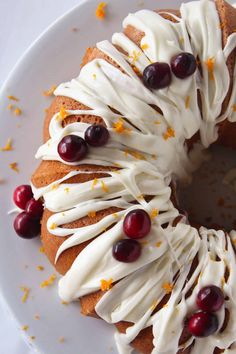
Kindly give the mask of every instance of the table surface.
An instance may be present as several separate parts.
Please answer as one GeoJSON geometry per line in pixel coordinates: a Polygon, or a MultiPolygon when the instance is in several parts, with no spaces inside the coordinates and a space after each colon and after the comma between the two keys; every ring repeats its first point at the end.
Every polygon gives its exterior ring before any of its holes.
{"type": "MultiPolygon", "coordinates": [[[[6,0],[0,0],[0,11],[3,20],[1,25],[0,38],[0,86],[2,85],[12,68],[27,48],[50,24],[64,13],[79,3],[82,0],[6,0]]],[[[17,354],[32,354],[32,350],[30,350],[24,341],[20,331],[7,309],[3,299],[0,297],[0,353],[17,354]],[[9,333],[11,339],[9,341],[9,333]]]]}

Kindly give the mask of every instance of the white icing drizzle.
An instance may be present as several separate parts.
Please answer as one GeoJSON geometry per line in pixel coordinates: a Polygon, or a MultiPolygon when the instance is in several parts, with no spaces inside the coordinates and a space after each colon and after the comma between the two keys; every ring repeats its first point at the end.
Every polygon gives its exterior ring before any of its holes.
{"type": "MultiPolygon", "coordinates": [[[[78,77],[70,82],[59,85],[54,94],[72,98],[92,109],[67,111],[68,115],[91,115],[103,117],[110,134],[109,144],[101,148],[90,148],[87,156],[81,163],[115,167],[119,166],[119,171],[109,171],[106,177],[79,184],[66,182],[69,178],[83,172],[73,171],[56,182],[39,189],[33,188],[36,199],[43,196],[46,208],[54,213],[48,220],[47,227],[51,234],[60,237],[69,236],[58,250],[55,262],[66,249],[90,240],[89,245],[80,253],[67,273],[59,282],[59,295],[68,302],[100,289],[101,279],[117,282],[101,299],[96,306],[96,313],[110,324],[125,320],[134,324],[123,334],[116,334],[119,353],[131,353],[129,344],[146,327],[153,326],[154,346],[152,354],[174,354],[181,348],[193,345],[191,353],[197,354],[205,352],[213,353],[215,346],[224,349],[226,353],[233,353],[235,349],[229,347],[236,341],[236,285],[235,281],[236,263],[235,254],[230,241],[234,234],[225,235],[223,231],[208,230],[202,227],[199,231],[188,224],[184,216],[175,227],[173,222],[179,213],[170,200],[171,191],[170,184],[172,177],[191,179],[191,173],[205,157],[203,150],[217,139],[217,124],[228,116],[231,121],[236,121],[233,106],[236,101],[236,85],[234,85],[228,108],[224,114],[220,116],[222,104],[229,89],[230,81],[226,61],[236,44],[235,33],[229,37],[226,47],[222,49],[220,22],[214,3],[207,0],[184,3],[180,9],[181,17],[174,23],[149,10],[142,10],[128,16],[124,21],[124,27],[131,25],[144,33],[140,49],[123,33],[113,34],[112,43],[104,41],[97,44],[97,48],[111,58],[123,71],[102,59],[94,59],[83,67],[78,77]],[[203,339],[191,338],[184,343],[179,342],[186,316],[196,310],[195,299],[200,288],[210,284],[221,286],[227,298],[224,308],[217,313],[221,329],[224,322],[226,308],[230,314],[229,322],[225,330],[203,339]],[[132,66],[141,73],[150,62],[162,61],[169,62],[172,56],[183,51],[192,52],[201,62],[202,77],[199,70],[185,81],[174,77],[170,87],[157,91],[151,91],[145,88],[132,66]],[[124,237],[122,229],[123,218],[128,211],[141,207],[151,214],[155,210],[150,234],[145,238],[141,256],[136,262],[128,264],[117,262],[112,255],[112,246],[114,242],[124,237]],[[122,210],[107,216],[96,223],[85,227],[69,229],[60,226],[80,219],[91,212],[95,213],[110,207],[117,207],[122,210]],[[201,140],[189,154],[185,142],[199,131],[201,140]],[[153,315],[154,309],[166,294],[170,293],[165,306],[153,315]],[[192,274],[186,282],[193,261],[197,256],[198,262],[192,274]],[[214,71],[210,73],[206,63],[213,60],[214,71]],[[202,101],[202,113],[198,105],[198,91],[202,101]],[[118,122],[122,127],[122,133],[115,129],[118,122]],[[114,45],[121,47],[126,54],[119,52],[114,45]],[[152,106],[158,106],[163,114],[157,112],[152,106]],[[150,196],[148,202],[141,196],[150,196]],[[112,108],[121,113],[114,113],[112,108]]],[[[64,135],[73,134],[83,137],[88,124],[82,123],[73,123],[63,127],[61,115],[57,112],[52,119],[49,126],[50,140],[39,148],[36,157],[46,160],[62,161],[57,152],[57,145],[64,135]]]]}

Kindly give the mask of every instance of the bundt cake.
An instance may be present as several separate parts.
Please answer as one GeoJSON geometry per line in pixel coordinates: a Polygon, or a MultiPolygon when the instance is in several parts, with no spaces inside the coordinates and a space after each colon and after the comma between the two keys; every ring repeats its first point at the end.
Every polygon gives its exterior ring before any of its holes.
{"type": "Polygon", "coordinates": [[[44,205],[41,232],[42,243],[48,258],[62,276],[59,282],[59,295],[66,302],[80,299],[83,314],[100,318],[117,327],[116,342],[120,353],[130,353],[130,345],[143,354],[236,353],[236,260],[232,233],[208,228],[193,223],[180,211],[175,192],[175,180],[190,180],[192,172],[203,162],[206,148],[215,143],[236,147],[235,131],[236,91],[235,84],[236,10],[223,0],[202,0],[182,4],[179,10],[141,10],[127,16],[123,23],[124,31],[113,35],[112,42],[102,41],[86,51],[79,76],[71,81],[59,85],[55,91],[55,98],[47,112],[44,127],[44,144],[37,150],[36,158],[43,160],[31,178],[35,200],[42,198],[44,205]]]}

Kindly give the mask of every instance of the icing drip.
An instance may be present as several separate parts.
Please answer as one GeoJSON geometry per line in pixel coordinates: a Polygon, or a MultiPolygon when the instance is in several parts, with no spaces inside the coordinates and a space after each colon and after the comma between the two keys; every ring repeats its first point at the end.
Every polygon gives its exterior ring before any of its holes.
{"type": "MultiPolygon", "coordinates": [[[[68,110],[65,115],[91,115],[103,117],[110,134],[109,144],[101,148],[89,148],[89,153],[82,163],[120,168],[106,173],[108,177],[97,179],[80,184],[71,184],[66,181],[81,172],[74,171],[50,185],[40,189],[33,188],[35,198],[44,197],[45,207],[54,213],[48,220],[47,227],[51,234],[59,237],[70,236],[59,248],[55,262],[66,249],[90,240],[89,245],[80,253],[67,273],[59,282],[59,293],[63,300],[71,301],[100,289],[102,279],[117,282],[101,299],[96,306],[96,311],[101,318],[110,323],[129,320],[133,325],[123,334],[115,334],[120,353],[130,352],[127,346],[145,327],[153,326],[154,344],[153,354],[174,354],[181,348],[193,345],[191,353],[198,354],[207,347],[209,353],[213,353],[215,346],[225,349],[225,353],[234,353],[229,347],[236,339],[235,273],[236,269],[235,256],[229,236],[220,231],[201,228],[199,232],[182,218],[175,227],[173,222],[179,213],[171,201],[170,183],[173,175],[190,180],[192,172],[205,157],[203,150],[217,139],[217,124],[228,116],[231,121],[236,121],[233,105],[236,101],[236,88],[234,84],[228,110],[220,117],[222,104],[229,89],[230,81],[226,60],[236,44],[236,34],[229,36],[226,47],[222,50],[220,22],[214,3],[204,0],[181,5],[181,18],[176,17],[177,23],[170,22],[153,11],[142,10],[128,16],[124,21],[124,27],[131,25],[144,33],[139,49],[124,33],[113,34],[112,43],[104,41],[97,44],[97,48],[112,59],[118,67],[114,66],[102,59],[94,59],[83,67],[78,77],[70,82],[62,84],[55,90],[55,95],[69,97],[87,106],[89,110],[68,110]],[[219,331],[210,337],[203,339],[190,338],[184,344],[179,344],[185,318],[190,313],[196,310],[195,301],[198,290],[209,283],[222,287],[227,297],[225,307],[230,313],[229,323],[223,333],[219,331]],[[151,216],[154,209],[158,211],[152,221],[152,228],[143,245],[141,257],[134,263],[127,264],[116,261],[112,255],[112,246],[114,242],[124,237],[122,228],[123,218],[129,210],[143,207],[151,216]],[[193,53],[201,63],[202,76],[198,69],[194,75],[181,81],[174,76],[170,87],[156,91],[149,91],[142,83],[136,72],[141,72],[152,62],[161,61],[170,62],[171,56],[184,51],[193,53]],[[120,211],[105,217],[95,224],[79,228],[68,229],[61,226],[110,207],[117,207],[120,211]],[[201,142],[189,154],[185,141],[200,131],[201,142]],[[164,307],[153,313],[165,295],[170,295],[164,307]],[[189,276],[191,266],[196,258],[199,262],[189,276]],[[202,112],[198,105],[198,92],[201,96],[202,112]],[[123,48],[122,54],[115,46],[123,48]],[[159,107],[161,113],[152,107],[159,107]],[[147,202],[144,197],[149,197],[147,202]]],[[[63,162],[57,152],[57,145],[64,136],[71,134],[83,137],[88,124],[82,123],[73,123],[63,127],[63,118],[58,111],[51,120],[49,129],[50,139],[38,149],[36,157],[46,160],[55,160],[63,162]]],[[[224,308],[217,314],[221,328],[225,318],[224,308]]]]}

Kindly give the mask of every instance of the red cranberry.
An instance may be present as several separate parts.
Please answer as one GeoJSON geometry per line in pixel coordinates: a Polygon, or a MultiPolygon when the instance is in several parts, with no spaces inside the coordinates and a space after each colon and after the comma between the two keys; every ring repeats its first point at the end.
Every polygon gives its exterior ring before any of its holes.
{"type": "Polygon", "coordinates": [[[143,82],[146,87],[150,89],[161,89],[166,87],[170,85],[171,81],[171,73],[170,66],[166,63],[156,62],[146,67],[143,73],[143,82]]]}
{"type": "Polygon", "coordinates": [[[67,135],[62,139],[58,145],[58,152],[60,156],[64,161],[69,162],[76,162],[84,158],[86,155],[88,151],[88,147],[86,142],[85,141],[85,140],[78,136],[74,135],[67,135]]]}
{"type": "Polygon", "coordinates": [[[150,231],[151,227],[151,220],[149,215],[145,210],[141,209],[136,209],[131,211],[125,216],[125,217],[123,225],[123,229],[125,234],[130,238],[135,239],[139,239],[144,237],[147,236],[150,231]]]}
{"type": "Polygon", "coordinates": [[[115,259],[121,262],[129,263],[132,262],[136,261],[140,256],[141,252],[141,246],[138,241],[129,239],[124,239],[116,242],[113,246],[113,255],[115,259]]]}
{"type": "Polygon", "coordinates": [[[18,214],[15,219],[14,222],[14,228],[17,234],[21,237],[26,239],[30,239],[35,237],[39,235],[40,229],[40,224],[39,220],[33,218],[25,212],[21,212],[23,213],[18,214]]]}
{"type": "Polygon", "coordinates": [[[98,124],[94,124],[87,128],[87,129],[85,132],[85,139],[88,144],[95,147],[99,147],[105,145],[107,142],[109,138],[109,132],[105,126],[98,124]]]}
{"type": "Polygon", "coordinates": [[[171,67],[172,71],[176,77],[182,79],[186,78],[194,73],[197,67],[197,65],[195,57],[190,53],[183,52],[175,56],[171,59],[171,67]]]}
{"type": "Polygon", "coordinates": [[[224,295],[222,291],[219,287],[213,285],[211,286],[207,286],[201,289],[198,293],[196,303],[197,301],[197,305],[201,310],[209,312],[215,312],[219,310],[222,306],[224,302],[224,295]]]}
{"type": "Polygon", "coordinates": [[[14,190],[13,197],[14,202],[19,208],[24,209],[27,203],[33,196],[32,190],[30,185],[20,185],[14,190]]]}
{"type": "Polygon", "coordinates": [[[206,337],[211,335],[217,331],[219,325],[218,322],[217,316],[213,314],[205,312],[198,312],[193,314],[190,318],[188,322],[188,329],[191,334],[196,337],[206,337]]]}
{"type": "Polygon", "coordinates": [[[25,210],[26,210],[26,213],[32,217],[40,219],[43,213],[43,205],[41,201],[40,200],[36,200],[33,198],[27,202],[25,210]]]}

